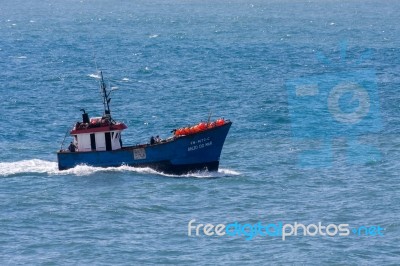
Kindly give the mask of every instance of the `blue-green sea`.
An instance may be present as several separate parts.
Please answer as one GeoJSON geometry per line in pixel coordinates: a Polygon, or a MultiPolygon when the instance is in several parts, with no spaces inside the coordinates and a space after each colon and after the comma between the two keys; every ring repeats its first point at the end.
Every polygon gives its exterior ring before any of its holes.
{"type": "Polygon", "coordinates": [[[47,0],[41,1],[1,0],[0,9],[0,265],[176,265],[400,265],[400,30],[399,21],[400,5],[399,1],[277,0],[223,0],[219,1],[181,0],[130,1],[126,0],[47,0]],[[103,110],[98,81],[94,77],[99,69],[103,71],[107,84],[118,89],[112,92],[111,110],[114,118],[127,124],[123,137],[124,145],[146,143],[153,134],[167,139],[175,128],[221,117],[234,121],[222,151],[219,172],[198,172],[180,176],[165,175],[146,168],[99,168],[83,165],[64,171],[58,171],[56,155],[67,132],[81,117],[80,109],[84,108],[91,116],[100,116],[103,110]],[[330,226],[330,234],[324,235],[310,227],[282,239],[276,227],[264,227],[268,225],[287,225],[287,233],[297,224],[330,226]],[[208,235],[199,224],[225,225],[225,235],[208,235]],[[348,234],[341,235],[334,229],[340,225],[349,229],[348,234]]]}

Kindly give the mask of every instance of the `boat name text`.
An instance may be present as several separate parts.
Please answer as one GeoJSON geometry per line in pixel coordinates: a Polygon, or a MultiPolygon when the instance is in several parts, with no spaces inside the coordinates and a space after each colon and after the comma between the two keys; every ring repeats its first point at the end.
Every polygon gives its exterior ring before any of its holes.
{"type": "Polygon", "coordinates": [[[206,147],[208,147],[212,145],[212,140],[211,142],[210,137],[206,137],[208,138],[204,138],[197,140],[195,140],[190,142],[190,146],[188,148],[188,152],[193,151],[200,149],[202,149],[206,147]]]}

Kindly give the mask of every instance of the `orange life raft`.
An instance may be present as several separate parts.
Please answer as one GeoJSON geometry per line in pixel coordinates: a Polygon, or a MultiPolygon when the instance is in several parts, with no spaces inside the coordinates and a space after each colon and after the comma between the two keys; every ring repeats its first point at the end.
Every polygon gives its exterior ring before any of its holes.
{"type": "Polygon", "coordinates": [[[175,136],[179,136],[195,134],[212,128],[221,126],[225,124],[226,123],[224,119],[223,118],[219,118],[221,119],[218,119],[214,122],[209,123],[201,122],[198,124],[193,126],[176,129],[174,133],[175,136]]]}

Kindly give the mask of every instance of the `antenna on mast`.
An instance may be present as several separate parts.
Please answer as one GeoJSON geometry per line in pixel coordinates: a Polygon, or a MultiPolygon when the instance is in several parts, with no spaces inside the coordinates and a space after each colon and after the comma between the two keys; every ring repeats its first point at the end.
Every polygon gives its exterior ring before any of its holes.
{"type": "Polygon", "coordinates": [[[111,113],[109,105],[111,100],[111,98],[109,98],[111,91],[109,92],[107,92],[107,87],[104,81],[103,74],[101,70],[100,73],[100,87],[102,94],[103,98],[104,112],[104,116],[109,117],[111,121],[111,113]]]}

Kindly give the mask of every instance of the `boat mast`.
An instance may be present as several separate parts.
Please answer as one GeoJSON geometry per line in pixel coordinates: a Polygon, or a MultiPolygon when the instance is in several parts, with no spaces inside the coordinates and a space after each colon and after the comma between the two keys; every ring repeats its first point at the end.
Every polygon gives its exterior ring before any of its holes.
{"type": "Polygon", "coordinates": [[[109,98],[109,96],[111,92],[107,92],[107,88],[105,83],[103,77],[102,71],[100,71],[101,80],[100,83],[100,88],[102,93],[103,99],[104,111],[104,115],[110,118],[111,121],[111,114],[109,104],[111,100],[111,98],[109,98]]]}

